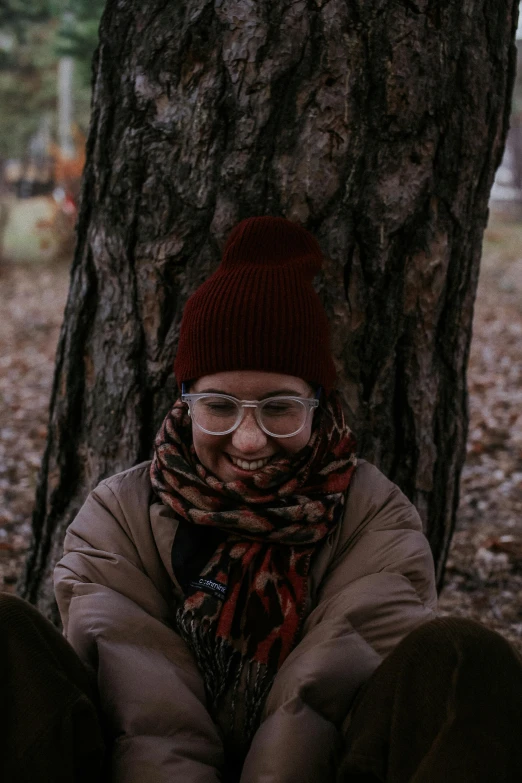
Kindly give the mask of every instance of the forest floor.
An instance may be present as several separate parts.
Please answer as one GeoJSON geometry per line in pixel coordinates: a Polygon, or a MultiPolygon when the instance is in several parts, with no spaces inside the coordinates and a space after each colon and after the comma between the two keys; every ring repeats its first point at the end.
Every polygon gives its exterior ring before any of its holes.
{"type": "MultiPolygon", "coordinates": [[[[466,462],[462,477],[457,528],[453,538],[440,605],[442,613],[474,618],[505,635],[522,651],[522,224],[493,217],[486,232],[478,295],[476,305],[468,380],[470,396],[470,424],[466,462]]],[[[55,354],[69,282],[69,270],[67,264],[3,264],[0,268],[0,498],[0,588],[14,593],[30,538],[30,522],[39,467],[45,442],[55,354]]]]}

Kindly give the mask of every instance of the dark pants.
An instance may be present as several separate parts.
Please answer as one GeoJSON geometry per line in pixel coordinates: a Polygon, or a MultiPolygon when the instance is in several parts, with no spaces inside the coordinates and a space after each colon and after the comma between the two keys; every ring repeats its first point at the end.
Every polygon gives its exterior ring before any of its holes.
{"type": "MultiPolygon", "coordinates": [[[[360,692],[342,729],[344,753],[340,761],[337,783],[520,783],[522,779],[522,660],[502,637],[469,620],[443,618],[421,626],[398,645],[360,692]]],[[[94,685],[79,659],[58,631],[30,605],[10,595],[0,594],[0,780],[4,783],[98,783],[104,779],[104,747],[94,685]]]]}
{"type": "Polygon", "coordinates": [[[0,782],[8,783],[97,783],[104,780],[104,747],[94,684],[79,658],[57,629],[29,604],[11,595],[0,593],[0,782]]]}
{"type": "Polygon", "coordinates": [[[503,637],[470,620],[441,617],[416,629],[399,644],[360,691],[343,729],[345,754],[341,761],[337,783],[488,783],[522,783],[522,658],[503,637]]]}

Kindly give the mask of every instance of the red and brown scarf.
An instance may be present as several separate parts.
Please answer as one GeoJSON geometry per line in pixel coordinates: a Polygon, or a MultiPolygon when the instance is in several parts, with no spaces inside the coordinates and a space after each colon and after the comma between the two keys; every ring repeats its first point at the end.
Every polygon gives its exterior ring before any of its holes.
{"type": "Polygon", "coordinates": [[[355,442],[345,422],[338,394],[334,393],[315,415],[314,429],[306,447],[296,455],[278,457],[251,477],[227,483],[221,481],[199,462],[192,444],[191,424],[186,405],[178,400],[165,419],[156,439],[151,478],[154,491],[179,517],[192,525],[216,527],[225,535],[198,576],[188,587],[185,599],[177,614],[178,630],[192,650],[204,678],[211,713],[216,716],[225,698],[228,710],[234,709],[237,687],[250,691],[241,719],[244,730],[244,741],[248,741],[257,726],[264,700],[279,668],[296,644],[306,609],[310,560],[315,547],[333,529],[341,514],[346,492],[356,465],[355,442]]]}

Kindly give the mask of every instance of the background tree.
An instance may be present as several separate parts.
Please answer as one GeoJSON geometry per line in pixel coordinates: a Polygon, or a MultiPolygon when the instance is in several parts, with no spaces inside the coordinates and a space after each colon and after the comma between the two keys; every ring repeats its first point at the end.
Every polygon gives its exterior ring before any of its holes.
{"type": "Polygon", "coordinates": [[[522,36],[519,31],[519,37],[517,41],[517,74],[513,96],[513,102],[511,116],[511,126],[507,141],[511,146],[513,158],[513,177],[515,186],[522,192],[522,36]]]}
{"type": "Polygon", "coordinates": [[[97,44],[97,29],[105,0],[3,0],[0,5],[0,158],[22,157],[26,151],[28,141],[40,126],[43,118],[48,118],[52,126],[55,120],[57,99],[57,64],[59,56],[69,55],[75,58],[74,99],[75,121],[82,128],[87,129],[90,115],[90,90],[92,54],[97,44]]]}
{"type": "Polygon", "coordinates": [[[47,0],[8,0],[0,6],[0,158],[24,156],[29,139],[37,130],[42,120],[52,114],[56,100],[56,58],[52,51],[54,30],[47,0]]]}
{"type": "Polygon", "coordinates": [[[296,0],[292,3],[245,0],[181,0],[175,3],[110,0],[103,16],[95,65],[93,113],[70,291],[58,352],[49,431],[34,516],[34,542],[20,590],[50,616],[54,613],[50,575],[62,548],[64,531],[90,489],[102,478],[149,457],[154,434],[177,393],[171,371],[183,306],[189,294],[217,265],[223,240],[236,221],[249,215],[272,213],[299,220],[317,236],[329,260],[319,287],[332,321],[339,378],[362,453],[402,487],[421,512],[434,553],[440,582],[454,523],[466,437],[466,371],[481,247],[490,187],[504,146],[515,67],[514,39],[518,0],[404,0],[395,3],[334,0],[296,0]]]}

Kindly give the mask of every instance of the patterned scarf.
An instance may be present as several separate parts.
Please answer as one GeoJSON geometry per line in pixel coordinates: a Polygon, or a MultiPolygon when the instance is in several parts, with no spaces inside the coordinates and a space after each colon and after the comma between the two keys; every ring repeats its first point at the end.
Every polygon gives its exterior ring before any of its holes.
{"type": "Polygon", "coordinates": [[[199,462],[192,444],[191,424],[186,405],[178,400],[166,417],[156,438],[150,477],[154,491],[184,521],[194,525],[218,528],[224,536],[198,577],[191,582],[177,614],[178,630],[193,652],[205,682],[210,712],[226,734],[218,715],[221,710],[234,713],[239,688],[243,702],[240,720],[243,744],[247,744],[258,724],[264,700],[281,665],[296,644],[305,615],[310,561],[315,547],[334,527],[341,515],[346,491],[356,465],[355,441],[345,422],[338,394],[329,397],[326,407],[315,414],[314,428],[307,446],[295,455],[278,457],[250,477],[224,483],[199,462]]]}

